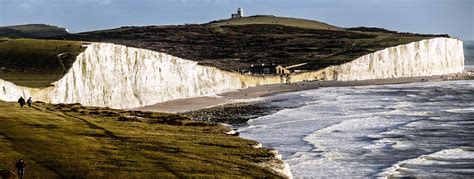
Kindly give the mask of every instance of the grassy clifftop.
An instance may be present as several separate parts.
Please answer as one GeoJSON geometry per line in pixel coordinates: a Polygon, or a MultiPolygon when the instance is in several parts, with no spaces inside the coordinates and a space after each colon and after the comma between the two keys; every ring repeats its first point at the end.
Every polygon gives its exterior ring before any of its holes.
{"type": "Polygon", "coordinates": [[[257,143],[252,141],[224,134],[228,129],[219,125],[208,124],[190,121],[186,117],[166,114],[114,110],[103,108],[83,107],[79,105],[54,105],[39,103],[32,108],[26,108],[20,109],[17,104],[13,103],[0,102],[0,152],[0,169],[14,171],[14,163],[21,158],[27,162],[28,166],[26,173],[27,178],[51,178],[55,177],[68,178],[95,178],[99,177],[114,178],[208,177],[279,177],[267,168],[260,167],[255,163],[268,162],[275,162],[272,153],[267,149],[251,147],[257,143]]]}
{"type": "Polygon", "coordinates": [[[0,27],[0,37],[24,38],[36,38],[57,36],[69,34],[65,28],[50,25],[42,24],[25,24],[27,25],[22,25],[8,26],[0,27]]]}
{"type": "Polygon", "coordinates": [[[53,82],[59,80],[70,68],[75,60],[77,55],[86,49],[81,47],[81,42],[74,41],[56,40],[23,39],[0,39],[0,79],[6,80],[22,86],[35,87],[47,87],[53,82]]]}

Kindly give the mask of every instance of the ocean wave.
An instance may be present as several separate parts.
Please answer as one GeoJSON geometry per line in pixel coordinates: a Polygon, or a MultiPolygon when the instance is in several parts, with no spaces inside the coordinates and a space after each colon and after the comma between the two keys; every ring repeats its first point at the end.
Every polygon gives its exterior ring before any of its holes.
{"type": "MultiPolygon", "coordinates": [[[[459,148],[459,146],[469,146],[474,147],[474,121],[472,117],[474,113],[474,81],[449,81],[447,82],[419,83],[396,85],[326,88],[300,92],[295,92],[285,96],[277,95],[278,102],[282,105],[287,101],[300,104],[294,108],[285,108],[269,115],[250,120],[247,127],[240,129],[242,137],[259,141],[265,146],[277,149],[283,155],[283,159],[289,164],[295,177],[373,177],[383,172],[382,169],[389,168],[396,163],[439,151],[449,148],[459,148]]],[[[451,177],[470,173],[469,166],[474,166],[474,160],[455,163],[464,170],[445,170],[451,177]]],[[[418,176],[417,171],[424,172],[415,166],[405,170],[414,170],[408,176],[418,176]]],[[[433,165],[428,167],[437,168],[433,165]]]]}
{"type": "Polygon", "coordinates": [[[474,107],[471,107],[467,108],[461,108],[453,109],[445,110],[445,111],[453,113],[474,113],[474,107]]]}
{"type": "Polygon", "coordinates": [[[452,176],[457,174],[462,175],[470,174],[474,174],[474,167],[472,167],[472,162],[474,162],[474,148],[470,147],[446,149],[430,154],[424,155],[411,159],[400,161],[390,167],[385,169],[380,173],[375,176],[386,178],[395,177],[406,177],[410,176],[425,177],[433,177],[452,176]],[[459,167],[464,166],[466,167],[459,167]]]}

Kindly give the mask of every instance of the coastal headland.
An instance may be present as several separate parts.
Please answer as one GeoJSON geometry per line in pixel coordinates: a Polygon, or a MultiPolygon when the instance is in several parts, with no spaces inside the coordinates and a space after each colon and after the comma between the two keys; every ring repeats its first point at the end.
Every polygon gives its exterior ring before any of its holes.
{"type": "MultiPolygon", "coordinates": [[[[155,176],[184,177],[292,177],[289,169],[276,151],[263,148],[256,142],[235,137],[239,134],[215,122],[242,123],[245,119],[221,121],[196,119],[207,114],[227,115],[218,109],[226,105],[260,101],[266,96],[279,93],[329,87],[376,85],[463,79],[472,79],[472,72],[464,72],[463,42],[447,35],[417,34],[392,31],[378,28],[342,28],[316,21],[270,16],[254,16],[245,18],[215,21],[205,24],[129,27],[71,34],[51,26],[38,26],[32,25],[0,28],[0,98],[1,111],[0,120],[5,124],[0,133],[0,144],[7,146],[0,158],[0,169],[11,171],[11,163],[20,156],[31,162],[33,176],[44,177],[112,177],[116,176],[145,177],[155,176]],[[36,102],[32,108],[21,109],[14,104],[20,96],[33,98],[36,102]],[[54,33],[23,31],[24,27],[44,31],[54,31],[54,33]]],[[[233,113],[241,114],[237,108],[233,113]]]]}

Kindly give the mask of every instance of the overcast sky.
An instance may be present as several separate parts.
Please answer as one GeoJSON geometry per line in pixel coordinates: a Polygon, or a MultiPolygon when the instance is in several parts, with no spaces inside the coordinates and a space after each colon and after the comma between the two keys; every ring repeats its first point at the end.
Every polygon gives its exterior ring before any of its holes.
{"type": "Polygon", "coordinates": [[[393,30],[423,33],[446,33],[464,40],[474,40],[474,0],[0,0],[0,26],[31,23],[42,23],[58,25],[67,28],[72,32],[78,32],[132,25],[203,23],[218,19],[228,18],[233,11],[240,7],[244,8],[246,15],[256,15],[261,14],[302,18],[316,20],[342,27],[365,26],[372,26],[381,27],[393,30]]]}

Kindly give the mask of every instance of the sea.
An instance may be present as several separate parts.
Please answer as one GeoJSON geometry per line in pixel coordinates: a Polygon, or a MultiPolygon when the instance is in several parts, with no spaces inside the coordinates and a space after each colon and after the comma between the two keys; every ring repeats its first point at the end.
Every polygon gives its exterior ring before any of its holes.
{"type": "MultiPolygon", "coordinates": [[[[474,79],[463,81],[425,82],[393,85],[323,88],[305,91],[285,93],[269,97],[264,105],[276,110],[267,115],[252,119],[238,129],[242,137],[258,141],[265,147],[277,149],[283,156],[284,161],[288,163],[294,178],[319,178],[324,177],[343,178],[366,177],[370,178],[401,177],[437,177],[474,178],[474,79]]],[[[474,69],[474,42],[464,42],[466,69],[474,69]]]]}

